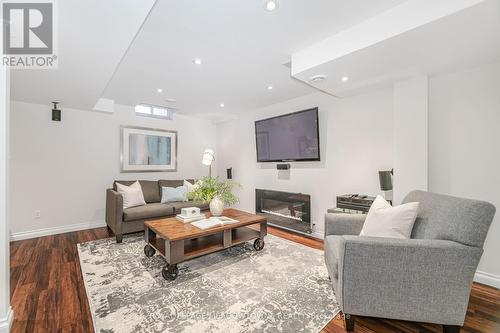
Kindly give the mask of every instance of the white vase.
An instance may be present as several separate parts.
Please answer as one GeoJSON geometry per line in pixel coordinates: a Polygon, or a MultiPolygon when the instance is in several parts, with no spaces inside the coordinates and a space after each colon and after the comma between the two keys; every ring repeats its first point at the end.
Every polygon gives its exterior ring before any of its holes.
{"type": "Polygon", "coordinates": [[[209,207],[212,215],[213,216],[221,216],[223,212],[224,208],[224,204],[222,200],[220,198],[216,197],[210,201],[209,207]]]}

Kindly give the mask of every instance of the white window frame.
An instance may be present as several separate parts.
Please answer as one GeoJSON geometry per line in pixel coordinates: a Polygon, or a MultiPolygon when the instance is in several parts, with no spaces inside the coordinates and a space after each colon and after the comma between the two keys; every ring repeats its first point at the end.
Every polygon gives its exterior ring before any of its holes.
{"type": "Polygon", "coordinates": [[[141,103],[136,105],[134,110],[136,115],[139,116],[149,117],[167,120],[172,120],[174,115],[175,109],[167,107],[143,103],[141,103]],[[153,114],[154,110],[154,109],[165,110],[166,110],[167,114],[167,116],[157,114],[153,114]],[[138,112],[137,109],[139,107],[148,107],[151,113],[146,113],[138,112]]]}

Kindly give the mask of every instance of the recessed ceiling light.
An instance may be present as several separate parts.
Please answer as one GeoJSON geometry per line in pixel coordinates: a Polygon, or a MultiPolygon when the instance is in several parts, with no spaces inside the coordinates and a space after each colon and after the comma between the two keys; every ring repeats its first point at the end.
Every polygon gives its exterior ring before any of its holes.
{"type": "Polygon", "coordinates": [[[271,12],[279,8],[279,4],[278,0],[265,0],[264,2],[264,6],[265,10],[271,12]]]}
{"type": "Polygon", "coordinates": [[[167,102],[174,103],[176,102],[176,99],[172,98],[168,98],[164,100],[167,102]]]}
{"type": "Polygon", "coordinates": [[[271,86],[270,84],[267,88],[268,90],[272,90],[273,88],[272,84],[271,86]]]}
{"type": "Polygon", "coordinates": [[[327,79],[326,75],[316,75],[312,77],[309,80],[309,82],[314,83],[319,83],[327,79]]]}
{"type": "Polygon", "coordinates": [[[196,58],[192,60],[193,63],[197,65],[201,65],[202,61],[200,58],[196,58]]]}
{"type": "Polygon", "coordinates": [[[220,105],[221,108],[225,107],[225,105],[226,104],[222,103],[220,105]]]}
{"type": "Polygon", "coordinates": [[[349,77],[345,76],[340,79],[344,82],[347,82],[349,79],[349,77]]]}
{"type": "Polygon", "coordinates": [[[157,91],[158,93],[162,93],[164,91],[160,88],[158,88],[157,91]]]}

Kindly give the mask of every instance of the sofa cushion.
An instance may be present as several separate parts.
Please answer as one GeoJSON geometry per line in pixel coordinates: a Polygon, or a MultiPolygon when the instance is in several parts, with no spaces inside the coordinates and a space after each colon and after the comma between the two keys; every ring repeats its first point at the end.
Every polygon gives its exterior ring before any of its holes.
{"type": "Polygon", "coordinates": [[[168,203],[182,201],[187,201],[187,190],[186,186],[180,186],[176,188],[168,187],[162,187],[162,193],[161,202],[164,203],[168,203]]]}
{"type": "Polygon", "coordinates": [[[169,217],[174,215],[174,206],[170,205],[158,203],[150,203],[145,205],[136,207],[128,208],[123,210],[123,218],[125,222],[129,221],[140,220],[151,218],[162,217],[169,217]]]}
{"type": "Polygon", "coordinates": [[[123,209],[137,206],[141,206],[146,204],[140,183],[136,181],[132,185],[128,186],[118,183],[116,184],[118,193],[122,195],[123,201],[123,209]]]}
{"type": "MultiPolygon", "coordinates": [[[[155,203],[160,202],[161,198],[159,185],[157,181],[139,180],[139,182],[141,186],[146,203],[155,203]]],[[[114,182],[113,187],[116,192],[116,183],[119,183],[124,185],[129,186],[135,182],[136,181],[126,181],[118,180],[114,182]]]]}
{"type": "Polygon", "coordinates": [[[167,204],[175,208],[174,209],[175,214],[180,214],[182,208],[189,207],[199,207],[201,211],[202,210],[206,210],[210,207],[208,203],[204,203],[200,201],[187,201],[185,202],[170,202],[167,204]]]}
{"type": "MultiPolygon", "coordinates": [[[[174,188],[185,185],[184,184],[184,180],[160,180],[158,181],[160,190],[161,188],[162,187],[172,187],[174,188]]],[[[194,180],[190,179],[188,179],[186,180],[194,184],[194,180]]]]}
{"type": "Polygon", "coordinates": [[[331,279],[338,279],[339,254],[340,250],[341,242],[341,236],[330,235],[325,237],[324,244],[324,252],[326,265],[330,275],[331,279]]]}

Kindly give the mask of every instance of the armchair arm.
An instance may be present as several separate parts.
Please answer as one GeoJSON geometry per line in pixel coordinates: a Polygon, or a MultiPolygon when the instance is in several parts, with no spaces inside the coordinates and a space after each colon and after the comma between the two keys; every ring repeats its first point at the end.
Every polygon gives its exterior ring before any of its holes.
{"type": "Polygon", "coordinates": [[[483,250],[447,240],[381,238],[345,236],[340,238],[339,255],[339,289],[338,298],[344,313],[378,317],[427,322],[450,325],[462,325],[465,317],[473,277],[483,250]]]}
{"type": "Polygon", "coordinates": [[[107,189],[106,194],[106,221],[107,225],[111,228],[116,235],[122,235],[123,208],[123,199],[122,195],[112,189],[107,189]]]}
{"type": "Polygon", "coordinates": [[[325,236],[332,235],[359,235],[362,229],[364,222],[366,218],[366,214],[349,214],[327,213],[325,216],[325,236]]]}

